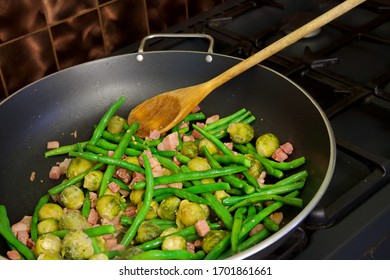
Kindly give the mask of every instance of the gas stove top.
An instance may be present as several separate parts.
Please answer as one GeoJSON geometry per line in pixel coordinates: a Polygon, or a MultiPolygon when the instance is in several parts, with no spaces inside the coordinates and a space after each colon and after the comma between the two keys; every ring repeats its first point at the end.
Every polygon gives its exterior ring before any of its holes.
{"type": "MultiPolygon", "coordinates": [[[[368,1],[341,17],[266,60],[262,64],[277,71],[291,79],[313,96],[329,118],[335,134],[337,146],[337,156],[335,173],[326,193],[318,205],[287,241],[267,258],[274,259],[390,259],[390,174],[390,31],[390,3],[385,0],[368,1]]],[[[279,0],[237,1],[231,0],[211,10],[170,29],[165,33],[204,33],[212,36],[215,42],[214,52],[242,58],[248,57],[288,33],[338,4],[341,1],[325,0],[317,1],[309,0],[279,0]]],[[[206,42],[200,40],[160,39],[148,45],[148,50],[207,50],[206,42]]],[[[120,50],[117,54],[137,51],[138,44],[120,50]]],[[[264,258],[254,254],[251,259],[264,258]]]]}

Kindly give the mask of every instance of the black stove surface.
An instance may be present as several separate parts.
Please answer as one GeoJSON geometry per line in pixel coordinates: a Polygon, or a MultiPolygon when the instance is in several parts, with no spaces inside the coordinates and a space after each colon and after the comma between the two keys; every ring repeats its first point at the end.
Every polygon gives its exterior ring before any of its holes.
{"type": "MultiPolygon", "coordinates": [[[[329,118],[336,137],[337,149],[336,167],[333,178],[323,198],[305,221],[285,243],[267,258],[272,259],[390,259],[390,174],[390,21],[390,2],[377,0],[367,2],[266,60],[262,64],[271,68],[290,78],[313,96],[329,118]]],[[[211,35],[215,41],[214,52],[244,58],[249,56],[322,13],[337,5],[341,1],[327,0],[316,1],[308,0],[289,0],[237,1],[231,0],[209,11],[170,29],[165,33],[205,33],[211,35]]],[[[207,50],[207,42],[199,40],[163,39],[148,45],[148,50],[178,49],[207,50]]],[[[136,52],[138,45],[128,47],[115,54],[136,52]]],[[[250,259],[258,259],[255,254],[250,259]]]]}

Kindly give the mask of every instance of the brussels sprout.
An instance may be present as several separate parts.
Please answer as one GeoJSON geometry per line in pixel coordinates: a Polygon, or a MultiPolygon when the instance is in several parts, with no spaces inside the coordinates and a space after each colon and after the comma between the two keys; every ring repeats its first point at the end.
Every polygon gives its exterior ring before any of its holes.
{"type": "Polygon", "coordinates": [[[256,149],[257,153],[264,157],[268,157],[272,156],[273,152],[278,148],[280,144],[278,139],[274,134],[270,133],[266,133],[258,137],[256,141],[256,149]]]}
{"type": "Polygon", "coordinates": [[[182,200],[179,207],[176,217],[176,222],[179,228],[192,226],[193,225],[199,220],[203,219],[207,219],[209,215],[209,210],[207,206],[188,201],[189,200],[182,200]]]}
{"type": "Polygon", "coordinates": [[[60,254],[56,252],[52,251],[45,251],[37,256],[37,260],[62,260],[62,258],[60,254]]]}
{"type": "Polygon", "coordinates": [[[207,253],[209,253],[226,235],[226,232],[222,230],[210,230],[204,237],[202,243],[202,249],[207,253]]]}
{"type": "Polygon", "coordinates": [[[85,171],[89,169],[93,166],[93,163],[92,162],[82,158],[73,158],[70,163],[67,170],[66,176],[68,179],[72,178],[85,171]]]}
{"type": "Polygon", "coordinates": [[[38,213],[38,217],[39,221],[50,218],[53,218],[59,220],[64,216],[64,211],[60,205],[53,203],[47,203],[43,205],[42,205],[38,213]]]}
{"type": "Polygon", "coordinates": [[[64,215],[60,221],[59,224],[60,229],[75,230],[83,230],[89,228],[90,228],[90,224],[87,222],[86,218],[82,216],[80,212],[76,210],[71,210],[64,215]]]}
{"type": "Polygon", "coordinates": [[[206,147],[210,153],[211,155],[216,154],[220,151],[219,150],[215,144],[208,139],[206,138],[202,138],[199,142],[198,147],[199,151],[199,155],[204,156],[204,147],[206,147]]]}
{"type": "Polygon", "coordinates": [[[37,231],[38,235],[42,235],[42,234],[54,231],[57,231],[59,228],[59,221],[56,219],[52,218],[48,218],[41,221],[37,224],[37,231]]]}
{"type": "Polygon", "coordinates": [[[64,259],[75,260],[87,259],[91,257],[94,253],[94,251],[91,238],[85,233],[81,229],[76,231],[71,231],[66,234],[63,239],[61,250],[61,254],[64,259]]]}
{"type": "Polygon", "coordinates": [[[125,157],[124,160],[125,161],[129,163],[131,163],[138,166],[142,166],[141,165],[139,161],[138,157],[134,156],[127,156],[129,157],[125,157]]]}
{"type": "Polygon", "coordinates": [[[67,187],[61,192],[60,197],[60,201],[63,206],[69,209],[76,210],[81,208],[83,204],[84,200],[84,194],[82,190],[74,185],[72,185],[67,187]]]}
{"type": "Polygon", "coordinates": [[[229,134],[231,140],[235,143],[241,144],[245,144],[251,141],[254,137],[254,128],[250,125],[246,123],[233,123],[228,126],[227,131],[229,134]]]}
{"type": "Polygon", "coordinates": [[[206,158],[200,157],[196,157],[192,159],[191,159],[189,163],[187,165],[190,170],[195,171],[202,171],[211,169],[211,167],[206,158]]]}
{"type": "Polygon", "coordinates": [[[98,198],[96,205],[96,209],[99,215],[104,218],[109,220],[113,220],[120,213],[121,209],[120,201],[119,200],[116,196],[110,195],[104,195],[98,198]]]}
{"type": "Polygon", "coordinates": [[[187,243],[184,237],[175,235],[172,235],[165,237],[163,241],[161,246],[162,250],[186,250],[187,247],[187,243]]]}
{"type": "Polygon", "coordinates": [[[179,231],[180,231],[180,229],[176,227],[171,227],[173,228],[168,228],[164,230],[163,231],[160,235],[160,237],[163,237],[179,231]]]}
{"type": "Polygon", "coordinates": [[[145,191],[144,189],[140,190],[132,190],[129,197],[131,202],[135,205],[137,205],[143,201],[143,199],[142,198],[145,191]]]}
{"type": "Polygon", "coordinates": [[[112,116],[107,124],[107,129],[110,133],[115,134],[121,133],[124,129],[124,125],[126,122],[127,121],[123,118],[119,116],[115,115],[116,116],[112,116]]]}
{"type": "MultiPolygon", "coordinates": [[[[148,211],[145,217],[145,220],[157,218],[158,204],[155,200],[152,200],[148,211]]],[[[137,213],[140,210],[143,204],[143,202],[142,202],[137,205],[137,213]]]]}
{"type": "Polygon", "coordinates": [[[103,172],[99,170],[95,170],[90,172],[84,177],[84,181],[83,186],[84,188],[89,190],[90,191],[94,191],[98,190],[101,184],[103,177],[103,172]]]}
{"type": "Polygon", "coordinates": [[[252,160],[252,165],[250,168],[247,172],[252,176],[257,179],[260,175],[263,170],[263,167],[259,160],[257,160],[254,156],[250,154],[247,154],[243,156],[252,160]]]}
{"type": "Polygon", "coordinates": [[[185,141],[187,142],[183,142],[182,145],[181,151],[180,151],[182,155],[186,156],[191,159],[197,156],[198,156],[198,146],[196,142],[194,141],[185,141]]]}
{"type": "Polygon", "coordinates": [[[90,257],[89,260],[108,260],[108,259],[107,255],[106,255],[102,253],[98,254],[95,254],[90,257]]]}
{"type": "Polygon", "coordinates": [[[118,259],[125,260],[129,259],[134,256],[144,252],[143,250],[137,247],[132,247],[128,249],[127,249],[122,253],[118,259]]]}
{"type": "Polygon", "coordinates": [[[170,220],[175,220],[177,211],[178,211],[181,200],[177,197],[175,196],[171,196],[166,198],[160,203],[157,213],[161,219],[170,220]]]}
{"type": "Polygon", "coordinates": [[[62,243],[61,239],[57,236],[49,233],[39,236],[35,244],[35,246],[34,250],[36,255],[39,255],[46,252],[51,252],[60,253],[61,249],[62,243]]]}
{"type": "Polygon", "coordinates": [[[226,191],[222,190],[219,190],[214,192],[214,196],[218,199],[218,201],[222,202],[223,198],[230,196],[226,191]]]}
{"type": "Polygon", "coordinates": [[[149,221],[143,221],[139,227],[135,239],[137,243],[143,243],[154,239],[158,237],[162,232],[162,231],[161,227],[149,221]]]}

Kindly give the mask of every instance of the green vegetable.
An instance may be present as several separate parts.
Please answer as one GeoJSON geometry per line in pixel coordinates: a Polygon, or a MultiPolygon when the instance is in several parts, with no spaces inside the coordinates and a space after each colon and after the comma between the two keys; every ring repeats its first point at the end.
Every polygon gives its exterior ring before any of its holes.
{"type": "Polygon", "coordinates": [[[93,256],[94,250],[91,238],[87,234],[80,230],[75,231],[71,231],[66,234],[63,239],[62,244],[61,250],[61,254],[64,259],[74,260],[78,260],[87,259],[93,256]]]}
{"type": "Polygon", "coordinates": [[[205,252],[201,251],[199,251],[195,253],[188,252],[187,250],[150,250],[136,255],[128,259],[133,260],[200,260],[204,258],[205,254],[205,252]]]}
{"type": "Polygon", "coordinates": [[[254,128],[250,125],[246,123],[233,123],[228,126],[227,131],[229,134],[231,140],[235,143],[244,144],[250,142],[254,137],[254,128]]]}
{"type": "Polygon", "coordinates": [[[258,137],[256,141],[256,150],[259,155],[265,157],[271,157],[273,153],[280,145],[279,140],[274,134],[270,133],[266,133],[258,137]]]}
{"type": "Polygon", "coordinates": [[[84,202],[84,192],[78,187],[74,185],[72,185],[63,189],[60,195],[60,201],[63,206],[69,209],[76,210],[80,209],[82,206],[84,202]]]}
{"type": "MultiPolygon", "coordinates": [[[[50,195],[46,194],[47,195],[43,195],[39,200],[34,209],[30,226],[30,234],[31,238],[34,242],[37,240],[38,236],[38,231],[37,226],[39,218],[39,212],[41,208],[44,204],[48,203],[49,199],[50,199],[50,195]]],[[[62,209],[60,206],[59,208],[62,210],[62,209]]]]}

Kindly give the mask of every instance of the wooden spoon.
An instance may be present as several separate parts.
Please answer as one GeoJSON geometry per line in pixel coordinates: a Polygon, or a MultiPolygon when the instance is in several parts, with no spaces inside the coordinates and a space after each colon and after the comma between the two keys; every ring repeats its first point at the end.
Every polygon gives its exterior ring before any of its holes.
{"type": "Polygon", "coordinates": [[[281,50],[287,47],[314,31],[320,28],[336,18],[342,15],[366,0],[347,0],[323,14],[289,34],[270,45],[210,80],[200,84],[178,89],[160,94],[143,102],[131,111],[128,117],[128,123],[139,122],[141,127],[137,133],[140,137],[145,137],[149,135],[150,131],[157,130],[161,133],[166,132],[180,122],[185,117],[210,93],[216,88],[259,63],[281,50]]]}

